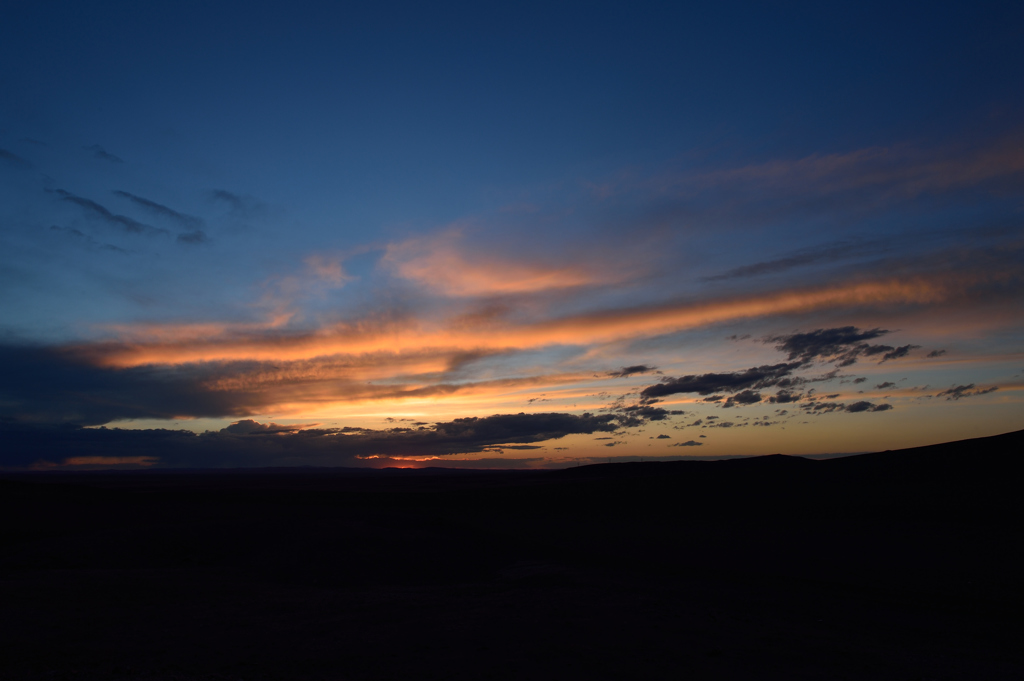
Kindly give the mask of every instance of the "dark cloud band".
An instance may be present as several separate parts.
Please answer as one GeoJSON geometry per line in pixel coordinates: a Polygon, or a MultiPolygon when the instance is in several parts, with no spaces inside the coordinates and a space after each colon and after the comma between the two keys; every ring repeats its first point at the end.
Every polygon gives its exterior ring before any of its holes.
{"type": "Polygon", "coordinates": [[[802,366],[804,362],[789,362],[750,368],[741,372],[699,374],[683,376],[678,378],[669,378],[660,383],[645,388],[641,393],[641,398],[648,399],[681,393],[695,393],[701,395],[709,395],[716,392],[736,392],[747,389],[758,389],[778,385],[786,377],[802,366]]]}
{"type": "Polygon", "coordinates": [[[71,459],[94,457],[110,459],[147,459],[159,465],[178,467],[228,467],[312,465],[329,466],[349,465],[368,458],[414,457],[419,458],[491,451],[499,445],[508,449],[532,448],[533,443],[559,439],[568,435],[615,431],[618,427],[615,415],[577,415],[561,413],[525,414],[521,413],[456,419],[425,427],[378,430],[362,428],[301,429],[243,420],[220,431],[197,434],[190,431],[157,429],[140,430],[92,428],[0,422],[0,433],[6,445],[0,457],[0,467],[21,468],[44,463],[62,464],[71,459]]]}

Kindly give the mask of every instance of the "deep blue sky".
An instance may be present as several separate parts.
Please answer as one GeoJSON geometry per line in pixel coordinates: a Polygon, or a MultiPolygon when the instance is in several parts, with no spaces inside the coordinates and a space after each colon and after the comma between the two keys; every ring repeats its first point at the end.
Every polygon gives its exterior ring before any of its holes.
{"type": "MultiPolygon", "coordinates": [[[[413,386],[470,385],[489,380],[535,380],[534,389],[570,384],[567,373],[655,363],[667,373],[736,370],[778,358],[746,350],[734,368],[715,352],[724,335],[776,334],[852,325],[917,333],[906,344],[947,343],[954,317],[966,354],[999,358],[982,372],[926,381],[943,387],[1004,378],[1021,350],[1019,285],[1024,135],[1024,7],[1019,3],[378,3],[364,7],[334,3],[83,3],[7,1],[0,22],[0,325],[5,347],[80,353],[103,366],[94,351],[185,338],[204,347],[248,337],[248,348],[131,360],[174,373],[218,362],[271,361],[257,347],[287,345],[346,324],[362,330],[417,320],[426,343],[418,352],[485,353],[476,365],[450,359],[443,369],[378,360],[374,372],[344,379],[413,386]],[[577,338],[562,334],[486,352],[480,335],[450,336],[501,319],[509,339],[528,324],[655,306],[695,305],[884,280],[889,287],[957,281],[961,291],[902,296],[899,311],[863,301],[768,313],[577,338]],[[975,300],[1004,306],[984,316],[975,300]]],[[[288,399],[110,413],[109,422],[151,425],[170,416],[223,425],[244,416],[342,423],[349,413],[339,386],[300,390],[286,380],[288,399]]],[[[14,386],[3,399],[10,418],[85,423],[82,411],[36,413],[26,390],[14,386]]],[[[451,403],[442,416],[482,415],[523,406],[506,394],[496,401],[451,403]]],[[[361,419],[435,411],[397,398],[357,412],[361,419]]],[[[280,362],[369,355],[365,344],[350,352],[330,348],[280,356],[280,362]]],[[[377,355],[410,352],[404,337],[378,341],[377,355]]],[[[83,400],[133,400],[76,388],[83,400]]],[[[580,411],[578,396],[548,408],[580,411]]],[[[58,369],[51,389],[71,390],[58,369]]]]}
{"type": "Polygon", "coordinates": [[[232,181],[251,193],[266,193],[311,220],[343,222],[345,230],[374,229],[393,222],[445,222],[488,207],[505,192],[683,158],[689,153],[742,162],[984,132],[1020,115],[1022,52],[1019,30],[1023,16],[1018,3],[708,3],[706,7],[676,3],[515,3],[497,6],[375,3],[369,11],[336,3],[93,3],[7,2],[2,31],[3,127],[8,135],[101,146],[130,162],[142,164],[159,155],[164,167],[152,180],[179,186],[183,172],[197,181],[232,181]]]}

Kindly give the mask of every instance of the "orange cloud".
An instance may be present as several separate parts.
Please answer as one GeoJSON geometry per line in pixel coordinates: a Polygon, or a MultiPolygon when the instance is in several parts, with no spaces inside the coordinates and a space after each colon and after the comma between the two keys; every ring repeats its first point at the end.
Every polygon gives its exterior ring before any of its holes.
{"type": "MultiPolygon", "coordinates": [[[[553,386],[576,384],[592,378],[592,374],[547,374],[543,375],[456,383],[450,382],[428,382],[393,385],[354,384],[328,381],[317,384],[266,384],[261,394],[253,396],[261,402],[253,407],[264,411],[285,414],[300,414],[308,418],[326,418],[344,408],[348,413],[355,406],[381,402],[402,402],[406,409],[414,410],[420,404],[435,418],[448,414],[456,416],[482,409],[493,409],[495,401],[517,396],[515,404],[523,404],[534,389],[550,390],[553,386]],[[444,401],[449,411],[436,409],[437,401],[444,401]]],[[[534,410],[542,408],[539,404],[534,410]]]]}
{"type": "MultiPolygon", "coordinates": [[[[978,277],[949,276],[846,283],[825,288],[796,289],[757,296],[622,309],[520,324],[501,317],[476,319],[472,324],[461,319],[458,324],[407,317],[402,319],[370,319],[335,324],[318,330],[303,332],[276,330],[250,332],[246,327],[209,325],[136,329],[123,340],[77,347],[75,351],[101,365],[115,367],[212,361],[246,360],[292,362],[332,356],[377,356],[381,363],[402,362],[405,354],[432,352],[454,357],[467,352],[488,354],[565,345],[587,345],[660,335],[735,320],[835,308],[939,303],[960,296],[978,277]]],[[[416,358],[426,368],[443,366],[436,359],[416,358]]]]}
{"type": "Polygon", "coordinates": [[[516,261],[467,251],[462,245],[458,231],[450,231],[439,236],[423,239],[414,239],[388,246],[383,261],[401,277],[421,284],[446,295],[460,297],[517,294],[581,286],[613,283],[623,278],[591,265],[542,264],[516,261]]]}
{"type": "Polygon", "coordinates": [[[305,262],[310,273],[316,278],[334,286],[342,286],[353,278],[346,274],[339,260],[326,257],[322,255],[314,255],[307,258],[305,262]]]}

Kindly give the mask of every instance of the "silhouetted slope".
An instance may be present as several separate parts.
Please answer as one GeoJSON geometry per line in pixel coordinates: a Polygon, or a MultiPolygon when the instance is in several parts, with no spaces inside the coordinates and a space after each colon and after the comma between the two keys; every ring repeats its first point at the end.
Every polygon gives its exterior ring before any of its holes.
{"type": "Polygon", "coordinates": [[[7,678],[489,678],[644,677],[748,678],[853,678],[1022,678],[1024,659],[1018,645],[1024,609],[1021,510],[1015,464],[1024,432],[1002,436],[823,461],[777,456],[719,461],[597,465],[550,472],[349,471],[312,469],[6,475],[0,486],[0,676],[7,678]]]}
{"type": "Polygon", "coordinates": [[[917,479],[940,480],[961,484],[968,479],[983,481],[999,486],[1012,481],[1020,468],[1024,454],[1024,430],[1005,434],[914,448],[845,457],[826,461],[843,476],[884,476],[906,482],[917,479]]]}

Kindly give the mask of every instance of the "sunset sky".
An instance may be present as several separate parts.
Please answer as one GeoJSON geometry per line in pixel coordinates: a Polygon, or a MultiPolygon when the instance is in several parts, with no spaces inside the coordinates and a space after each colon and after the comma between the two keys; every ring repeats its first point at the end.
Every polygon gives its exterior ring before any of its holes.
{"type": "Polygon", "coordinates": [[[928,444],[1024,429],[1024,6],[1019,3],[367,3],[84,3],[7,0],[0,23],[0,370],[0,468],[125,466],[372,466],[557,467],[602,460],[864,452],[928,444]]]}

